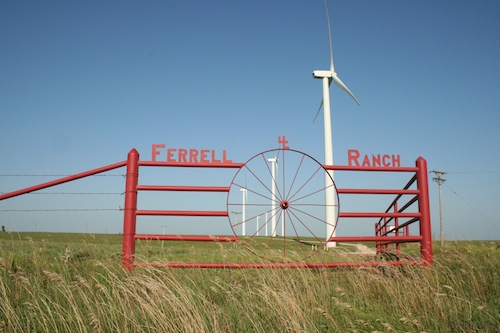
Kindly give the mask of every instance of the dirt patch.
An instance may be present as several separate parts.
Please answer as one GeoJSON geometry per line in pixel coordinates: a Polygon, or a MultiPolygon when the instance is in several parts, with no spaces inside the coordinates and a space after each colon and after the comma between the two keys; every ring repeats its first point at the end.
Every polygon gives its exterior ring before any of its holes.
{"type": "Polygon", "coordinates": [[[343,246],[348,246],[355,247],[356,249],[356,251],[352,252],[346,252],[346,254],[366,255],[375,255],[376,253],[375,249],[370,248],[367,246],[362,244],[342,243],[343,246]]]}

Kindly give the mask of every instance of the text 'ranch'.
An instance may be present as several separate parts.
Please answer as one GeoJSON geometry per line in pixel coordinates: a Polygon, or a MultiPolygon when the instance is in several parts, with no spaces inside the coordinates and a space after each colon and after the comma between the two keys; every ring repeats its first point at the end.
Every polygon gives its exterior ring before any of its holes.
{"type": "Polygon", "coordinates": [[[361,155],[360,150],[352,149],[348,149],[348,166],[376,167],[400,167],[400,155],[378,154],[369,154],[361,155]]]}

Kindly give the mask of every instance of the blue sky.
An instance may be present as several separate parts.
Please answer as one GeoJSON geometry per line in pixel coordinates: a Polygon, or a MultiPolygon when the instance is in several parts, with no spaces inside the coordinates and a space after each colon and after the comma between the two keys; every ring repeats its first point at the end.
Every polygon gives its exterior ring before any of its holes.
{"type": "MultiPolygon", "coordinates": [[[[312,79],[312,70],[329,68],[326,20],[322,0],[217,1],[47,1],[1,1],[0,10],[0,192],[7,192],[55,178],[4,176],[34,174],[72,174],[124,160],[129,150],[136,147],[144,161],[151,159],[151,144],[164,142],[168,147],[225,150],[234,162],[244,162],[261,151],[277,147],[277,136],[286,135],[292,147],[323,161],[323,118],[312,121],[322,96],[321,81],[312,79]]],[[[336,71],[361,102],[360,108],[344,93],[332,85],[332,119],[335,163],[347,164],[347,149],[357,149],[364,154],[400,154],[402,165],[411,166],[420,155],[427,160],[429,170],[448,171],[443,189],[443,213],[446,237],[456,239],[500,239],[500,225],[497,208],[500,179],[500,98],[498,79],[500,75],[500,3],[496,1],[329,1],[336,71]]],[[[0,223],[12,230],[120,232],[122,218],[120,212],[18,212],[13,209],[56,208],[116,208],[124,202],[119,195],[32,195],[0,202],[0,223]]],[[[123,176],[95,177],[46,192],[123,192],[123,176]]],[[[437,184],[430,182],[433,234],[438,235],[439,217],[437,184]]],[[[335,179],[350,187],[350,177],[335,179]]]]}

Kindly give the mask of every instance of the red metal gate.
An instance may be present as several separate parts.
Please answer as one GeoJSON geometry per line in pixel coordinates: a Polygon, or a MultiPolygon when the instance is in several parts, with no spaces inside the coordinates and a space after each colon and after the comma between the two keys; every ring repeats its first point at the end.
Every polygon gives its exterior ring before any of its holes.
{"type": "MultiPolygon", "coordinates": [[[[0,201],[16,196],[54,186],[89,176],[126,166],[126,176],[122,260],[123,266],[128,269],[138,266],[150,265],[174,267],[225,268],[266,268],[289,267],[295,268],[328,267],[350,267],[416,264],[432,264],[432,245],[427,170],[426,161],[421,157],[417,159],[415,167],[373,167],[351,166],[323,166],[307,155],[296,151],[280,149],[258,154],[246,163],[203,163],[140,161],[138,152],[133,148],[125,161],[16,191],[0,195],[0,201]],[[137,216],[180,216],[203,217],[228,217],[233,230],[258,216],[262,217],[265,211],[282,218],[283,234],[280,240],[285,248],[290,244],[290,239],[285,236],[285,219],[288,219],[288,229],[295,237],[294,241],[300,245],[305,258],[309,258],[309,251],[304,251],[304,245],[309,241],[301,238],[303,234],[296,229],[301,225],[320,244],[319,251],[326,241],[345,242],[375,242],[377,253],[385,253],[395,249],[396,260],[384,261],[377,260],[340,262],[332,261],[313,262],[301,260],[293,261],[287,259],[279,261],[266,260],[266,254],[256,253],[265,259],[258,262],[136,262],[135,257],[135,241],[145,240],[217,242],[240,242],[244,245],[259,237],[259,229],[254,233],[241,238],[235,234],[227,236],[136,234],[137,216]],[[336,224],[350,219],[375,220],[375,228],[373,236],[333,236],[321,241],[306,224],[305,218],[301,218],[291,210],[295,206],[291,187],[296,186],[295,181],[299,173],[306,173],[304,183],[328,170],[348,172],[376,173],[380,172],[397,173],[407,173],[411,175],[407,184],[401,189],[335,188],[338,198],[349,195],[395,195],[394,199],[385,211],[362,212],[358,211],[341,211],[338,204],[336,224]],[[267,165],[268,152],[282,156],[281,182],[276,192],[283,186],[281,193],[275,195],[276,206],[271,210],[265,208],[244,221],[235,224],[229,215],[229,207],[243,207],[230,198],[231,191],[248,191],[255,197],[267,197],[256,190],[238,181],[236,176],[230,186],[179,186],[139,184],[139,167],[217,168],[238,169],[237,176],[243,170],[257,179],[256,184],[261,183],[265,192],[269,190],[266,184],[267,180],[261,180],[251,162],[255,160],[262,164],[262,169],[266,175],[272,175],[271,169],[267,165]],[[150,210],[138,209],[137,204],[138,193],[145,191],[173,191],[219,193],[228,193],[227,210],[150,210]],[[420,258],[400,258],[401,244],[418,243],[420,250],[420,258]],[[290,165],[293,159],[285,158],[285,153],[296,153],[296,163],[287,179],[289,188],[285,188],[285,160],[290,165]],[[310,171],[302,172],[305,161],[310,161],[310,171]]],[[[297,210],[310,220],[324,221],[302,208],[297,210]]],[[[261,201],[245,204],[249,207],[265,207],[261,201]]],[[[321,193],[325,188],[309,192],[313,194],[321,193]]],[[[310,202],[305,205],[310,207],[318,204],[310,202]]],[[[270,222],[272,218],[268,218],[265,223],[270,222]]],[[[278,225],[274,225],[275,232],[278,225]]]]}
{"type": "MultiPolygon", "coordinates": [[[[172,267],[225,268],[264,268],[287,267],[297,268],[326,267],[349,267],[414,264],[432,264],[432,246],[426,161],[422,158],[417,159],[415,167],[377,167],[321,166],[315,169],[314,174],[320,169],[355,172],[388,172],[409,173],[413,176],[403,189],[337,188],[339,197],[346,195],[396,195],[388,210],[380,212],[338,212],[338,222],[350,218],[377,219],[374,236],[358,236],[354,237],[336,236],[320,242],[318,237],[313,235],[319,242],[321,249],[327,241],[360,243],[364,242],[376,242],[377,253],[387,253],[393,245],[398,255],[402,244],[416,242],[420,244],[421,259],[379,261],[321,262],[302,261],[293,263],[285,258],[281,261],[266,260],[259,262],[220,263],[206,262],[134,262],[135,240],[156,240],[230,242],[240,241],[245,245],[258,238],[258,232],[239,238],[235,232],[233,236],[221,236],[136,234],[136,217],[142,215],[167,216],[195,216],[200,217],[227,216],[233,228],[249,221],[250,218],[237,223],[231,220],[228,207],[242,206],[229,199],[226,211],[168,210],[137,210],[137,193],[143,191],[183,191],[230,192],[232,188],[248,191],[259,197],[265,197],[250,186],[238,184],[234,179],[230,187],[182,186],[154,186],[138,184],[139,167],[146,166],[216,168],[236,168],[240,170],[245,168],[266,188],[264,192],[270,191],[249,164],[254,158],[245,163],[212,164],[151,162],[139,161],[139,154],[133,149],[129,154],[127,166],[127,176],[123,252],[123,266],[129,268],[148,265],[172,267]],[[418,234],[409,234],[411,224],[419,224],[418,234]],[[412,205],[417,205],[417,210],[407,211],[412,205]]],[[[266,210],[272,214],[280,214],[290,207],[284,190],[282,195],[277,196],[276,202],[282,204],[272,211],[266,210]]],[[[274,152],[278,155],[282,153],[285,161],[284,152],[289,150],[279,149],[255,155],[258,159],[266,161],[265,153],[274,152]]],[[[255,254],[267,259],[265,255],[250,249],[255,254]]],[[[306,154],[295,152],[304,155],[300,160],[301,167],[306,154]]],[[[286,249],[286,238],[282,237],[283,245],[286,249]]],[[[265,205],[258,201],[254,206],[265,205]]],[[[252,218],[264,215],[256,213],[252,218]]],[[[296,232],[296,237],[300,239],[300,235],[296,232]]],[[[294,173],[296,178],[299,168],[294,173]]],[[[270,217],[265,223],[270,222],[270,217]]]]}

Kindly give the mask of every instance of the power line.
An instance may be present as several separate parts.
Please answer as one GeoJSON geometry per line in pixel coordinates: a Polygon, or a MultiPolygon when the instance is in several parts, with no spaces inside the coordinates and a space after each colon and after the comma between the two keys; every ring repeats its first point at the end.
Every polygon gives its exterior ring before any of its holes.
{"type": "Polygon", "coordinates": [[[491,174],[500,173],[500,171],[451,171],[446,173],[451,174],[485,174],[491,174]]]}
{"type": "Polygon", "coordinates": [[[463,184],[458,184],[454,186],[463,187],[482,186],[493,186],[500,185],[500,182],[489,182],[487,183],[481,183],[463,184]]]}
{"type": "Polygon", "coordinates": [[[445,186],[455,195],[474,211],[475,211],[475,213],[481,217],[487,222],[491,225],[497,227],[497,228],[499,227],[487,218],[478,210],[471,204],[463,198],[455,191],[447,185],[445,186]]]}

